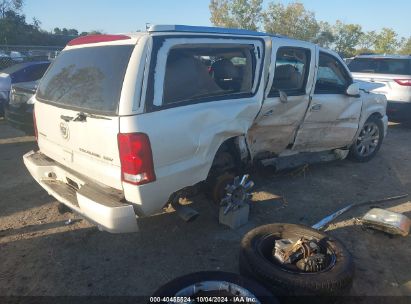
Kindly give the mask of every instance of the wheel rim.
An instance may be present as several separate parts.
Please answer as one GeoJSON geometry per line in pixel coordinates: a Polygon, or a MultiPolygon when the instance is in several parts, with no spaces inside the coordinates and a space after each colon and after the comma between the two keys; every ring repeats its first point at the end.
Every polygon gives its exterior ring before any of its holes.
{"type": "Polygon", "coordinates": [[[355,147],[358,154],[363,157],[366,157],[374,153],[376,150],[380,141],[380,132],[378,127],[376,123],[372,122],[367,122],[364,126],[359,135],[356,142],[356,147],[355,147]]]}
{"type": "MultiPolygon", "coordinates": [[[[223,281],[213,280],[211,281],[207,281],[197,282],[187,286],[180,290],[175,294],[176,297],[206,297],[210,296],[219,297],[230,297],[237,296],[245,298],[253,299],[253,303],[260,303],[255,295],[247,289],[236,284],[231,282],[223,281]]],[[[190,303],[197,303],[194,298],[190,303]]]]}

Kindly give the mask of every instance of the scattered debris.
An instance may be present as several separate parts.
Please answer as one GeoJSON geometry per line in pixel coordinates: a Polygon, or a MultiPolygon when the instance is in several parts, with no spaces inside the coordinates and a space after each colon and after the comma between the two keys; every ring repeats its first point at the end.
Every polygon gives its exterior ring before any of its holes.
{"type": "Polygon", "coordinates": [[[341,209],[326,217],[317,223],[312,226],[312,228],[319,230],[323,229],[325,227],[330,223],[336,218],[347,211],[353,207],[353,204],[351,204],[341,209]]]}
{"type": "Polygon", "coordinates": [[[326,268],[327,264],[327,256],[323,253],[319,244],[315,240],[311,240],[301,237],[302,238],[291,240],[293,239],[284,239],[276,240],[274,248],[272,254],[275,259],[282,264],[295,264],[298,269],[305,272],[317,272],[322,270],[326,268]]]}
{"type": "Polygon", "coordinates": [[[362,220],[362,224],[367,227],[386,232],[390,234],[397,235],[407,236],[409,232],[411,225],[411,220],[406,216],[402,214],[378,208],[374,208],[365,214],[362,220]]]}
{"type": "Polygon", "coordinates": [[[382,202],[387,202],[404,198],[408,196],[408,194],[402,194],[404,195],[400,195],[386,198],[378,200],[371,200],[356,204],[351,204],[343,208],[324,218],[320,221],[313,225],[312,228],[319,230],[323,229],[336,218],[347,211],[355,207],[366,205],[384,203],[382,202]]]}
{"type": "Polygon", "coordinates": [[[172,207],[176,212],[178,216],[186,222],[189,222],[194,220],[198,217],[199,213],[194,209],[186,205],[182,205],[180,202],[181,197],[180,195],[176,195],[171,201],[171,205],[172,207]]]}
{"type": "Polygon", "coordinates": [[[70,225],[74,222],[73,221],[72,219],[67,219],[69,220],[65,221],[65,225],[70,225]]]}
{"type": "Polygon", "coordinates": [[[254,185],[253,181],[248,181],[250,175],[244,175],[241,179],[241,181],[239,177],[234,178],[233,184],[225,186],[226,196],[222,199],[220,204],[219,221],[220,223],[228,226],[232,229],[235,229],[247,223],[249,215],[249,202],[252,195],[248,192],[254,185]]]}

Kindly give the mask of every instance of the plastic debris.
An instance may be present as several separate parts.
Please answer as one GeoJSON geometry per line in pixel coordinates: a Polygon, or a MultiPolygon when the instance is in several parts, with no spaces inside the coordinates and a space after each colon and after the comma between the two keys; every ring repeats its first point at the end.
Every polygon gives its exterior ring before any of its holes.
{"type": "Polygon", "coordinates": [[[411,225],[411,220],[406,216],[402,214],[378,208],[374,208],[367,212],[362,219],[362,224],[367,227],[385,232],[394,235],[398,235],[407,236],[409,232],[411,225]]]}
{"type": "Polygon", "coordinates": [[[68,219],[65,223],[65,225],[70,225],[74,222],[73,221],[72,219],[68,219]]]}

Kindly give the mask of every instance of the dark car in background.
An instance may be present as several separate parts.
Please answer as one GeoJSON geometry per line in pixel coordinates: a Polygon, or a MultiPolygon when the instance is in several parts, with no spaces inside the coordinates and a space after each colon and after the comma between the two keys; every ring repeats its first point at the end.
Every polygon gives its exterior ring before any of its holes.
{"type": "Polygon", "coordinates": [[[33,103],[31,103],[31,97],[35,94],[39,81],[34,81],[30,82],[26,82],[14,84],[11,89],[9,103],[5,110],[5,116],[7,123],[16,128],[21,130],[30,135],[34,135],[33,120],[33,103]]]}
{"type": "Polygon", "coordinates": [[[4,116],[4,107],[8,104],[10,92],[12,84],[23,82],[27,82],[34,81],[41,79],[50,64],[50,61],[38,61],[34,62],[29,62],[17,64],[0,71],[0,116],[4,116]]]}

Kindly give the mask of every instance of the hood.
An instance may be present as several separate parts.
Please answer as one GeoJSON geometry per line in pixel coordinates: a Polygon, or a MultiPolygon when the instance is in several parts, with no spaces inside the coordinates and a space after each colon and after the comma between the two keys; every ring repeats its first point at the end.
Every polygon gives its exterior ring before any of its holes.
{"type": "Polygon", "coordinates": [[[384,87],[384,84],[375,82],[372,82],[355,79],[354,82],[359,84],[361,90],[362,89],[368,91],[372,91],[377,89],[380,88],[384,87]]]}
{"type": "Polygon", "coordinates": [[[10,91],[11,85],[11,79],[9,75],[10,74],[0,73],[0,91],[10,91]]]}

